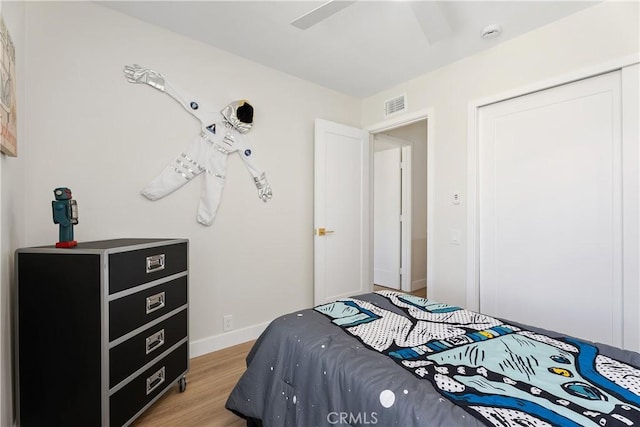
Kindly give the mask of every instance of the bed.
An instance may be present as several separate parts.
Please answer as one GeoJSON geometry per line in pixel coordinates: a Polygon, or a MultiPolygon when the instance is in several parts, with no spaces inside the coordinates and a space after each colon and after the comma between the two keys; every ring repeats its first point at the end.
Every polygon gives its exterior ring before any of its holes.
{"type": "Polygon", "coordinates": [[[359,426],[370,425],[407,427],[414,426],[640,426],[640,354],[601,344],[590,343],[557,333],[498,319],[395,291],[380,291],[344,299],[280,317],[273,321],[259,338],[247,357],[247,369],[227,399],[226,408],[246,419],[249,426],[359,426]]]}

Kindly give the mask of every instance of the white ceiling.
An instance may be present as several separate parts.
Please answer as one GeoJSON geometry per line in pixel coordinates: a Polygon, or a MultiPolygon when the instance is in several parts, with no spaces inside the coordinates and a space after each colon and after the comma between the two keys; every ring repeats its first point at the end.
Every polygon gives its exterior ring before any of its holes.
{"type": "Polygon", "coordinates": [[[360,0],[305,30],[294,27],[290,22],[326,2],[323,1],[115,1],[97,2],[104,6],[181,34],[281,71],[355,97],[363,98],[552,22],[597,3],[571,0],[567,1],[380,1],[360,0]],[[502,36],[487,41],[480,37],[483,28],[490,24],[498,24],[503,28],[502,36]]]}

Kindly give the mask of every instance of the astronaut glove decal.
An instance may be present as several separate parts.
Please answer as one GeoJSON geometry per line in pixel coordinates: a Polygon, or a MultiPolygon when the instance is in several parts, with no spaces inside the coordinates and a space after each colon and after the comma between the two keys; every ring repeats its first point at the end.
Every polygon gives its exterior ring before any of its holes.
{"type": "Polygon", "coordinates": [[[125,76],[130,83],[144,83],[164,92],[165,88],[165,81],[163,75],[153,70],[139,66],[138,64],[134,64],[131,66],[125,64],[124,72],[125,76]]]}
{"type": "Polygon", "coordinates": [[[272,191],[270,186],[267,180],[264,171],[259,178],[254,178],[255,183],[258,190],[258,195],[261,200],[266,203],[270,199],[272,198],[272,191]]]}

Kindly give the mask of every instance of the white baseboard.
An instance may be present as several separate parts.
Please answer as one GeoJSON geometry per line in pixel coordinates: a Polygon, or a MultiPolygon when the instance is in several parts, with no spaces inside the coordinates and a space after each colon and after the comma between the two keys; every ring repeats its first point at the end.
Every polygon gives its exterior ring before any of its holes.
{"type": "Polygon", "coordinates": [[[244,328],[216,335],[202,339],[190,342],[189,347],[189,354],[190,358],[197,357],[212,352],[253,340],[257,339],[262,332],[266,329],[270,322],[266,322],[264,323],[244,328]]]}
{"type": "Polygon", "coordinates": [[[426,278],[424,279],[412,281],[411,286],[411,290],[414,291],[420,289],[425,288],[427,283],[426,278]]]}

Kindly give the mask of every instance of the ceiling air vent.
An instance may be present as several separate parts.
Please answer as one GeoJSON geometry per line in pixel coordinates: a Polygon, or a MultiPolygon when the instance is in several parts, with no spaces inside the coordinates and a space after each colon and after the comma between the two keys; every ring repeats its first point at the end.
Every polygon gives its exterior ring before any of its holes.
{"type": "Polygon", "coordinates": [[[405,111],[407,108],[405,95],[401,95],[388,100],[384,104],[385,112],[385,116],[389,116],[389,115],[403,111],[405,111]]]}

